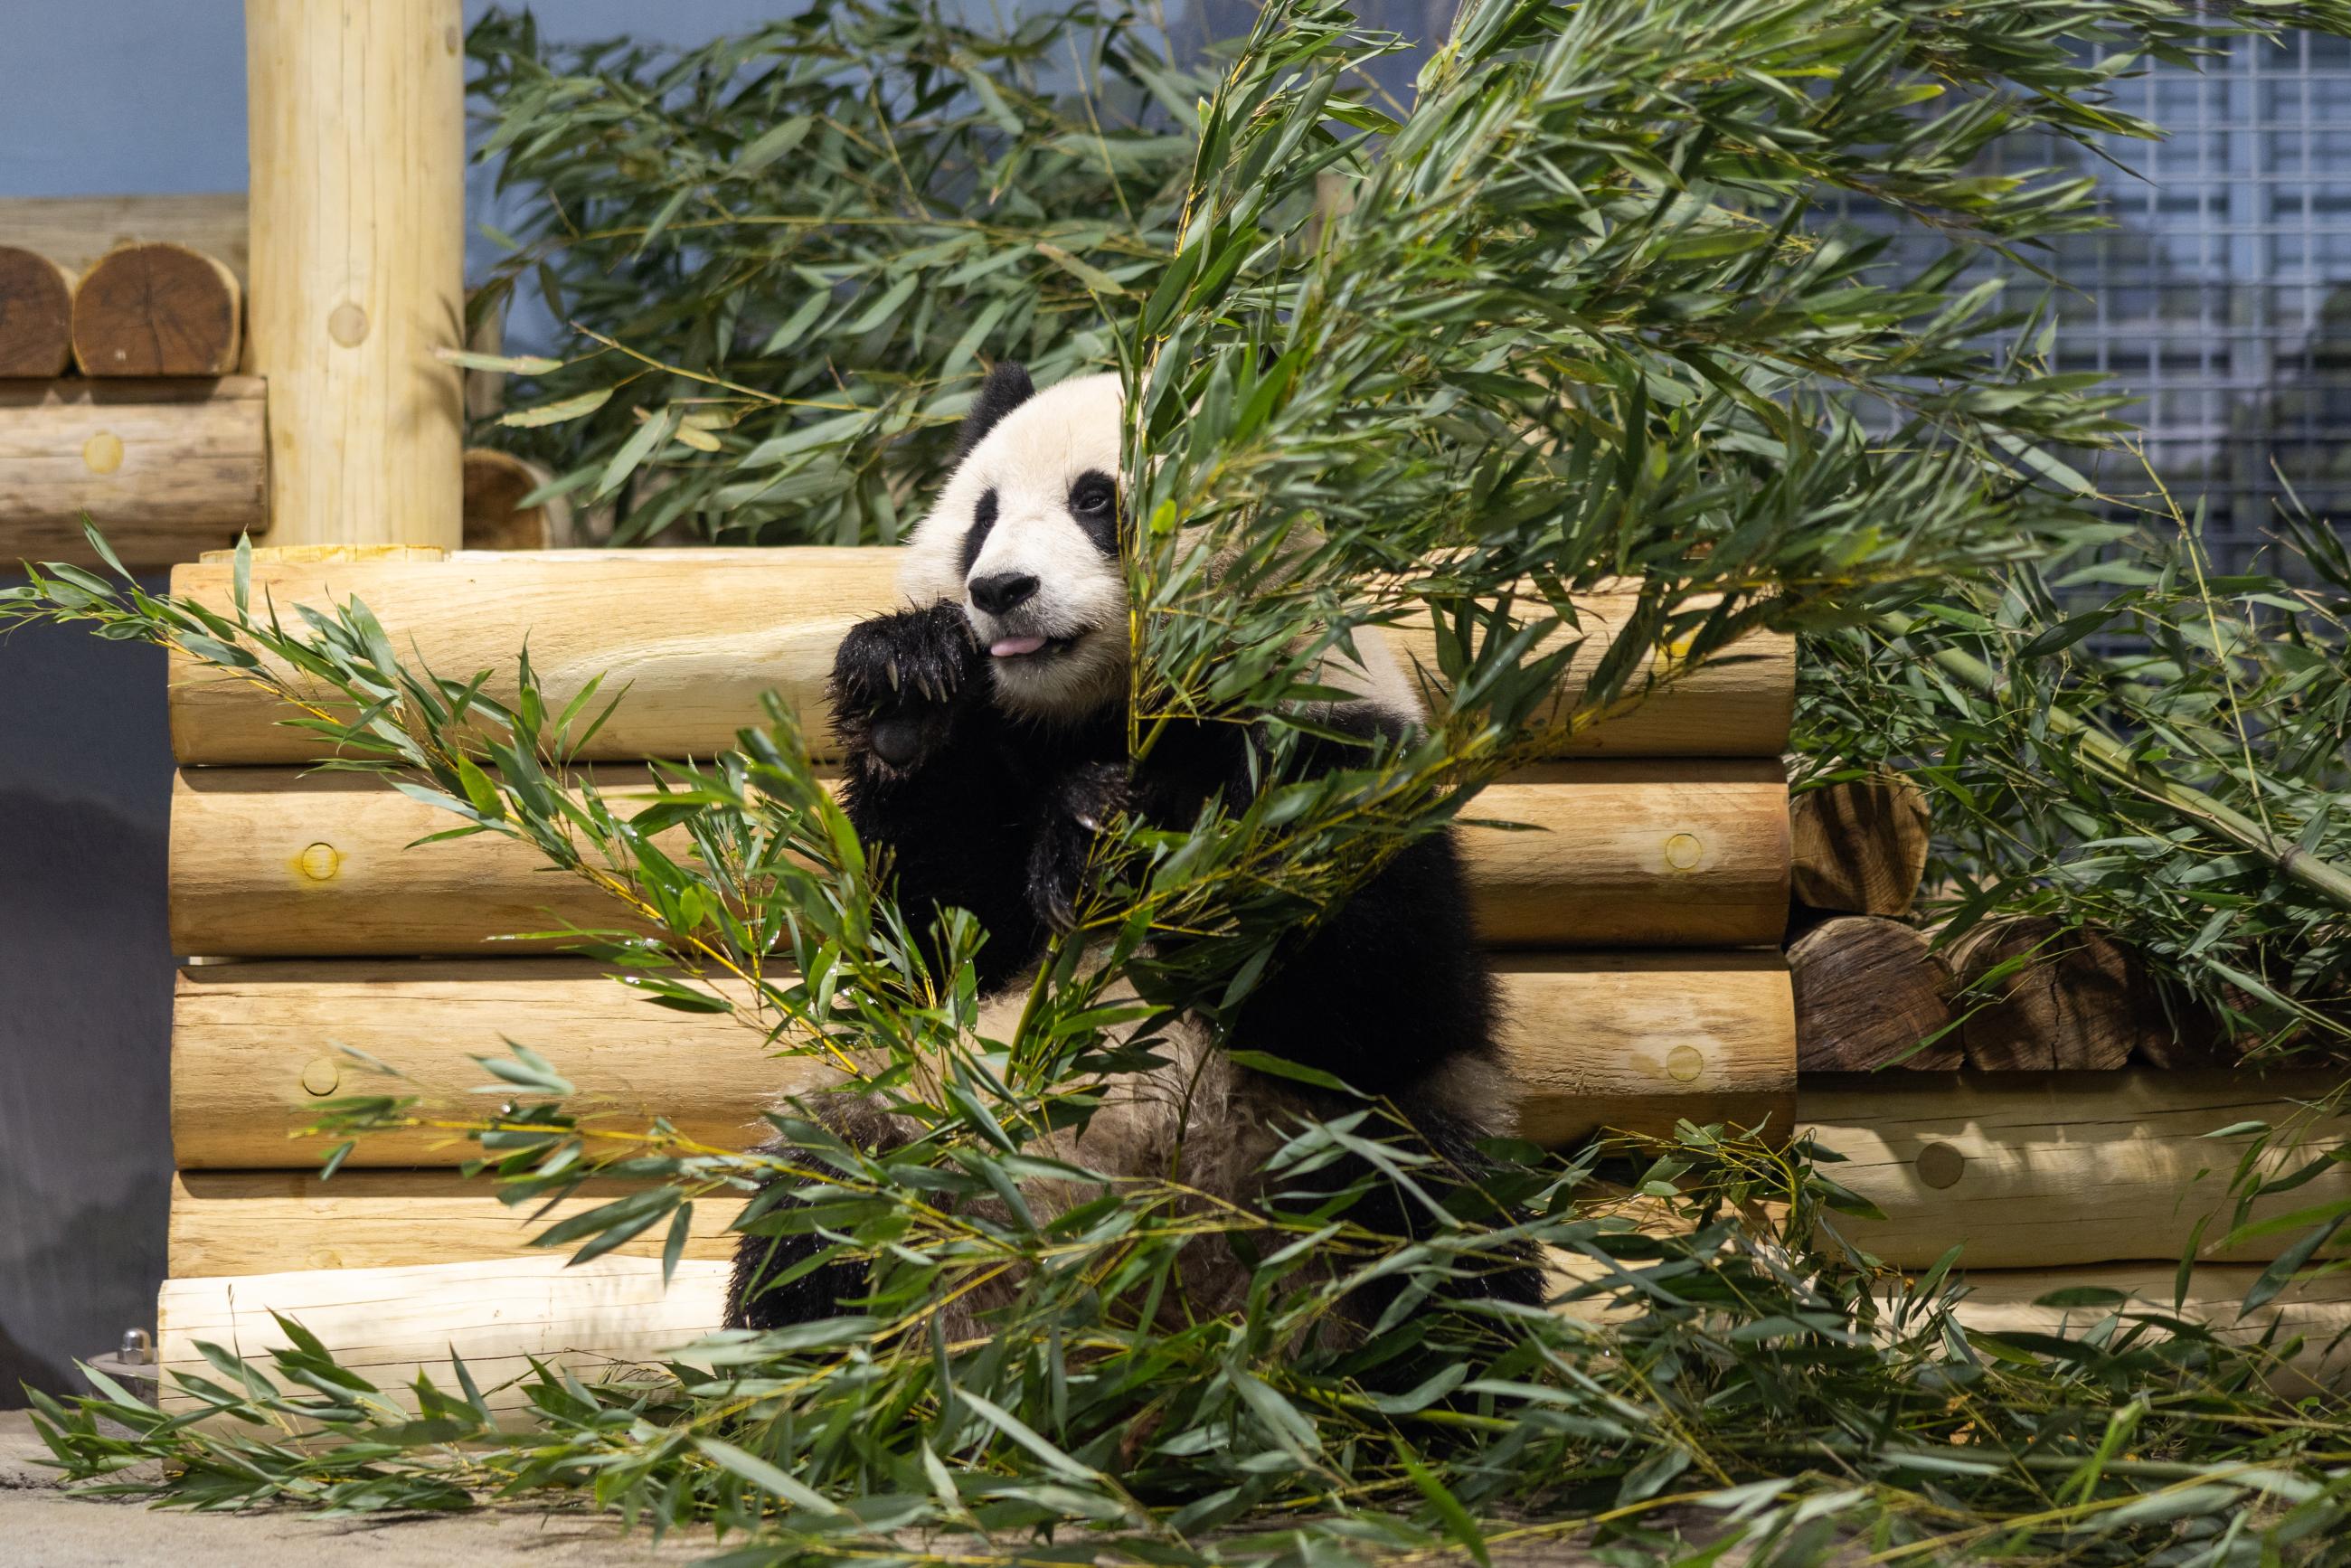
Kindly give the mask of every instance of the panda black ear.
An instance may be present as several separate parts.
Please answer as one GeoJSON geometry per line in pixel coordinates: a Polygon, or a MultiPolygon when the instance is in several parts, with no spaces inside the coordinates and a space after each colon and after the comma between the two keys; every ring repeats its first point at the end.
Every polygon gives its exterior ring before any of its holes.
{"type": "Polygon", "coordinates": [[[957,435],[956,456],[960,463],[1007,414],[1034,395],[1035,388],[1023,364],[1005,361],[996,365],[983,382],[957,435]]]}

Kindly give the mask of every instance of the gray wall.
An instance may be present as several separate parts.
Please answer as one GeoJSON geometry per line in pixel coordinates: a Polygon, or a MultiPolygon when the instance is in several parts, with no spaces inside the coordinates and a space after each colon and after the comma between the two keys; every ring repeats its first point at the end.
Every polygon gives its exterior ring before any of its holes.
{"type": "MultiPolygon", "coordinates": [[[[167,1053],[172,963],[164,930],[164,840],[171,766],[165,737],[162,654],[62,631],[19,633],[0,643],[0,1408],[21,1403],[19,1381],[55,1390],[73,1387],[70,1360],[110,1348],[124,1326],[151,1324],[161,1274],[169,1169],[167,1053]]],[[[228,0],[30,0],[10,8],[8,46],[0,51],[0,196],[241,190],[246,178],[241,7],[228,0]]],[[[551,35],[587,38],[622,31],[690,42],[795,9],[791,0],[553,0],[536,8],[551,35]]]]}

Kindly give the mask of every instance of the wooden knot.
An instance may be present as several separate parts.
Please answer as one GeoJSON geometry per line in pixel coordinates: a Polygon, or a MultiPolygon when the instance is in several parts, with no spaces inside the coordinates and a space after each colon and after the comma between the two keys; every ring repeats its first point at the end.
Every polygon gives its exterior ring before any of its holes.
{"type": "Polygon", "coordinates": [[[345,300],[332,311],[328,320],[328,330],[336,343],[348,348],[359,346],[368,335],[370,325],[367,311],[356,303],[345,300]]]}
{"type": "Polygon", "coordinates": [[[119,436],[110,432],[99,431],[89,436],[82,445],[81,455],[86,467],[94,474],[106,475],[114,473],[120,468],[124,454],[123,444],[119,436]]]}
{"type": "Polygon", "coordinates": [[[1704,847],[1698,837],[1686,831],[1673,833],[1665,841],[1664,851],[1666,863],[1672,870],[1684,872],[1696,869],[1703,858],[1704,847]]]}
{"type": "Polygon", "coordinates": [[[1666,1066],[1668,1075],[1677,1082],[1695,1082],[1701,1074],[1705,1064],[1704,1053],[1695,1047],[1687,1044],[1676,1046],[1666,1058],[1666,1066]]]}
{"type": "Polygon", "coordinates": [[[1938,1189],[1946,1189],[1957,1184],[1964,1175],[1966,1163],[1964,1155],[1951,1144],[1938,1141],[1925,1145],[1917,1155],[1916,1167],[1919,1179],[1928,1186],[1938,1189]]]}
{"type": "Polygon", "coordinates": [[[314,841],[303,849],[296,859],[297,869],[305,879],[315,882],[329,882],[338,874],[342,855],[331,844],[322,841],[314,841]]]}
{"type": "Polygon", "coordinates": [[[313,1059],[303,1066],[299,1080],[304,1092],[315,1097],[324,1097],[333,1094],[340,1086],[340,1066],[334,1058],[320,1056],[313,1059]]]}

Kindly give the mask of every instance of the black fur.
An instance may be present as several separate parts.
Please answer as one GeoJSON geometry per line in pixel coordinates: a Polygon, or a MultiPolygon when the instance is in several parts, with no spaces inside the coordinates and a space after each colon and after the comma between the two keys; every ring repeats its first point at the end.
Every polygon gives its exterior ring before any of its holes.
{"type": "Polygon", "coordinates": [[[1115,558],[1120,552],[1120,521],[1116,479],[1099,471],[1089,469],[1081,474],[1071,486],[1068,502],[1071,514],[1098,550],[1106,556],[1115,558]]]}
{"type": "Polygon", "coordinates": [[[956,455],[957,463],[967,456],[1005,416],[1034,395],[1035,387],[1024,365],[1006,361],[996,365],[983,382],[958,433],[956,455]]]}
{"type": "Polygon", "coordinates": [[[975,506],[973,521],[966,535],[962,549],[961,560],[962,570],[967,576],[976,563],[987,539],[998,519],[1000,503],[997,490],[992,487],[984,493],[975,506]]]}

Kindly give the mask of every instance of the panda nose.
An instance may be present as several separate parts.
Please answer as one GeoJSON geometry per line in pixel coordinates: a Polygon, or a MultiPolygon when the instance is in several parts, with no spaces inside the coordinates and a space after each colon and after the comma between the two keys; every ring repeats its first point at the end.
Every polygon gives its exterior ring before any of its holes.
{"type": "Polygon", "coordinates": [[[967,585],[971,601],[982,610],[995,615],[1006,614],[1030,598],[1039,587],[1039,580],[1032,574],[998,573],[973,579],[967,585]]]}

